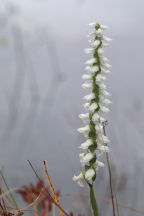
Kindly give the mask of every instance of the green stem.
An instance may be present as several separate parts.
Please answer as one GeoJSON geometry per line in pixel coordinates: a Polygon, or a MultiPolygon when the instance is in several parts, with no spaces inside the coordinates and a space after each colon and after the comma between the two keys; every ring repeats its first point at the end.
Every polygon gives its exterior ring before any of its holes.
{"type": "Polygon", "coordinates": [[[93,215],[96,216],[98,216],[98,208],[95,196],[93,188],[93,185],[89,185],[90,189],[90,200],[93,211],[93,215]]]}
{"type": "Polygon", "coordinates": [[[17,210],[19,209],[19,208],[13,195],[11,192],[6,180],[2,172],[0,170],[0,174],[4,182],[6,187],[13,202],[17,210]]]}

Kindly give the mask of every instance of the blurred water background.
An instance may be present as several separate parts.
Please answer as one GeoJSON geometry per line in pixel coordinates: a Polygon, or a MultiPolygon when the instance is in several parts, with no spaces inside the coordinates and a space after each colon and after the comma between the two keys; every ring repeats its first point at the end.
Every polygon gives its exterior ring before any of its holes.
{"type": "MultiPolygon", "coordinates": [[[[144,9],[144,2],[140,0],[116,0],[102,1],[92,0],[52,0],[26,0],[20,1],[0,0],[0,7],[0,127],[0,164],[4,169],[5,175],[11,187],[17,187],[35,180],[35,178],[26,160],[31,160],[41,176],[44,176],[43,165],[43,159],[49,160],[49,173],[56,189],[60,189],[61,193],[88,192],[87,187],[81,190],[78,185],[72,181],[72,176],[79,172],[80,166],[78,155],[80,151],[78,147],[83,139],[76,131],[82,124],[77,115],[83,111],[82,105],[85,92],[81,87],[82,82],[81,76],[84,72],[84,63],[89,57],[84,54],[83,49],[89,46],[86,36],[89,30],[87,24],[95,20],[110,27],[106,34],[113,39],[111,46],[105,52],[112,65],[112,72],[107,81],[108,89],[112,95],[111,113],[107,115],[108,122],[107,133],[111,141],[109,145],[111,150],[110,157],[119,201],[139,209],[143,209],[144,191],[144,168],[143,164],[144,156],[144,103],[143,99],[144,83],[144,53],[144,31],[143,27],[144,9]]],[[[107,166],[99,171],[95,185],[96,194],[101,196],[110,197],[109,191],[107,166]]],[[[63,200],[63,206],[67,209],[71,209],[81,212],[83,208],[88,200],[77,197],[73,199],[69,198],[63,200]]],[[[111,208],[103,201],[99,201],[101,215],[111,215],[111,208]]],[[[131,211],[120,208],[121,215],[137,215],[131,211]]]]}

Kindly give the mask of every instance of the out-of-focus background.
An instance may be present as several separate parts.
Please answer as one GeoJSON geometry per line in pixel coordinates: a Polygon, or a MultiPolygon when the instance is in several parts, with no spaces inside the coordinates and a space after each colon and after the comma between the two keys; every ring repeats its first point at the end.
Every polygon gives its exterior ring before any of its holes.
{"type": "MultiPolygon", "coordinates": [[[[144,11],[144,0],[128,0],[103,0],[99,1],[95,0],[25,0],[0,0],[0,7],[0,148],[0,166],[4,168],[4,172],[10,187],[17,187],[35,180],[35,177],[27,162],[27,158],[31,160],[40,175],[44,177],[43,160],[47,158],[49,165],[49,173],[55,188],[60,189],[62,194],[69,193],[88,192],[88,188],[81,189],[72,179],[73,175],[78,173],[80,169],[79,155],[80,151],[78,147],[84,138],[76,132],[77,128],[83,125],[77,115],[83,111],[83,97],[86,93],[81,87],[82,82],[81,76],[84,72],[84,63],[89,57],[84,54],[83,49],[89,46],[86,35],[89,31],[87,24],[95,20],[110,27],[105,33],[113,39],[110,47],[106,48],[105,55],[109,58],[112,65],[112,73],[108,77],[107,86],[112,95],[111,113],[107,115],[108,123],[107,134],[111,141],[109,145],[111,150],[110,155],[114,179],[116,183],[117,193],[119,201],[139,209],[143,209],[144,191],[144,168],[143,164],[144,156],[144,103],[143,99],[144,85],[144,77],[143,73],[144,63],[144,31],[143,27],[144,11]]],[[[110,197],[108,181],[108,174],[107,167],[99,171],[95,185],[96,194],[106,197],[110,197]]],[[[77,197],[73,199],[64,197],[63,205],[66,210],[72,209],[76,212],[88,211],[88,199],[77,197]]],[[[111,215],[111,207],[103,201],[98,201],[100,208],[101,215],[111,215]]],[[[120,208],[121,215],[137,215],[131,211],[120,208]]]]}

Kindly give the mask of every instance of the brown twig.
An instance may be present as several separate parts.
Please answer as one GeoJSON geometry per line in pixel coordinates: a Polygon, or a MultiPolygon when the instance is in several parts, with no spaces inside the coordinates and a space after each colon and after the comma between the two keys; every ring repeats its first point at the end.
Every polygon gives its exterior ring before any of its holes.
{"type": "MultiPolygon", "coordinates": [[[[115,216],[115,205],[113,193],[112,180],[112,176],[111,172],[110,163],[108,152],[105,152],[106,156],[107,164],[108,165],[109,177],[110,190],[111,194],[112,206],[113,212],[113,216],[115,216]]],[[[106,122],[103,122],[103,130],[105,137],[106,135],[105,126],[106,122]]]]}
{"type": "MultiPolygon", "coordinates": [[[[69,216],[69,215],[60,205],[56,203],[55,199],[52,197],[50,193],[45,186],[43,187],[46,193],[48,193],[49,197],[54,204],[67,216],[69,216]]],[[[28,160],[28,162],[30,166],[35,174],[35,175],[40,182],[41,179],[35,170],[31,162],[28,160]]]]}
{"type": "Polygon", "coordinates": [[[34,204],[33,206],[33,210],[34,216],[39,216],[38,213],[37,208],[37,204],[34,204]]]}
{"type": "MultiPolygon", "coordinates": [[[[58,205],[60,205],[60,203],[58,199],[58,197],[55,192],[52,184],[50,178],[48,174],[48,163],[45,159],[44,163],[44,167],[46,175],[46,177],[50,186],[52,192],[55,200],[58,205]]],[[[60,215],[63,216],[64,216],[63,211],[62,213],[61,209],[59,209],[60,215]]]]}

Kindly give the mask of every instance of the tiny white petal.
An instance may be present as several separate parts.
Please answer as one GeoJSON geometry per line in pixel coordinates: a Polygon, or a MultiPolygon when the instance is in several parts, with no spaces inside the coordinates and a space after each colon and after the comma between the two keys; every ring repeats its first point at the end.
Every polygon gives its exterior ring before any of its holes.
{"type": "Polygon", "coordinates": [[[98,140],[104,144],[106,144],[110,142],[107,136],[100,134],[99,133],[98,140]]]}
{"type": "Polygon", "coordinates": [[[102,66],[109,69],[110,68],[112,67],[110,64],[106,63],[102,63],[102,66]]]}
{"type": "Polygon", "coordinates": [[[109,60],[105,57],[104,56],[100,58],[100,61],[103,63],[109,62],[109,60]]]}
{"type": "Polygon", "coordinates": [[[96,26],[96,22],[91,22],[93,23],[89,23],[88,25],[91,29],[92,28],[96,26]]]}
{"type": "Polygon", "coordinates": [[[111,72],[108,70],[106,70],[102,68],[101,71],[102,74],[109,74],[111,72]]]}
{"type": "Polygon", "coordinates": [[[86,65],[85,70],[89,71],[90,67],[91,66],[87,66],[86,65]]]}
{"type": "Polygon", "coordinates": [[[102,133],[103,131],[103,125],[99,123],[98,122],[95,126],[96,132],[98,133],[102,133]]]}
{"type": "Polygon", "coordinates": [[[91,185],[92,183],[92,178],[94,177],[95,173],[95,171],[91,168],[89,169],[85,172],[85,178],[91,185]]]}
{"type": "Polygon", "coordinates": [[[101,29],[103,30],[107,30],[108,28],[108,26],[104,25],[100,25],[101,29]]]}
{"type": "Polygon", "coordinates": [[[98,107],[97,103],[92,103],[89,108],[89,111],[93,113],[98,107]]]}
{"type": "Polygon", "coordinates": [[[110,151],[108,147],[109,146],[102,145],[98,144],[100,145],[97,145],[97,150],[101,151],[99,152],[101,153],[105,153],[110,151]]]}
{"type": "Polygon", "coordinates": [[[84,178],[82,173],[81,172],[78,176],[74,175],[73,177],[73,181],[77,181],[77,182],[82,188],[84,185],[82,181],[84,178]]]}
{"type": "Polygon", "coordinates": [[[100,94],[107,97],[107,96],[111,96],[109,92],[103,89],[100,89],[100,94]]]}
{"type": "Polygon", "coordinates": [[[105,104],[111,104],[112,102],[108,99],[106,99],[102,102],[105,104]]]}
{"type": "Polygon", "coordinates": [[[102,34],[102,29],[100,27],[97,31],[96,29],[96,34],[97,36],[101,36],[102,34]]]}
{"type": "Polygon", "coordinates": [[[84,113],[86,114],[80,114],[79,117],[84,123],[85,124],[87,124],[89,121],[89,113],[84,113]]]}
{"type": "Polygon", "coordinates": [[[100,96],[99,99],[100,99],[100,103],[107,104],[111,104],[111,101],[110,100],[105,98],[102,96],[100,96]]]}
{"type": "Polygon", "coordinates": [[[84,150],[89,149],[87,148],[93,144],[93,143],[91,139],[87,139],[84,143],[81,144],[80,148],[82,148],[84,150]]]}
{"type": "Polygon", "coordinates": [[[87,48],[84,50],[86,54],[89,54],[94,52],[94,49],[92,48],[87,48]]]}
{"type": "Polygon", "coordinates": [[[100,110],[104,113],[106,113],[110,111],[109,108],[108,108],[104,106],[100,106],[100,110]]]}
{"type": "Polygon", "coordinates": [[[92,83],[83,83],[82,86],[83,87],[81,88],[88,89],[92,88],[92,83]]]}
{"type": "Polygon", "coordinates": [[[90,161],[91,161],[94,156],[92,153],[88,153],[85,155],[84,153],[80,153],[82,154],[79,154],[80,161],[83,166],[88,165],[90,161]]]}
{"type": "Polygon", "coordinates": [[[94,39],[89,39],[88,41],[90,44],[94,42],[94,39]]]}
{"type": "Polygon", "coordinates": [[[94,113],[94,116],[93,114],[92,119],[94,122],[99,121],[100,116],[99,115],[98,113],[94,113]]]}
{"type": "Polygon", "coordinates": [[[96,122],[94,123],[99,122],[104,122],[106,120],[102,117],[98,115],[100,114],[96,113],[94,113],[92,117],[93,122],[96,122]]]}
{"type": "Polygon", "coordinates": [[[99,70],[98,66],[93,66],[89,67],[86,67],[86,68],[90,73],[94,73],[98,71],[99,70]]]}
{"type": "Polygon", "coordinates": [[[99,85],[100,89],[106,89],[106,85],[104,83],[100,82],[99,85]]]}
{"type": "Polygon", "coordinates": [[[88,110],[89,110],[90,104],[89,103],[85,103],[84,106],[85,109],[88,110]]]}
{"type": "Polygon", "coordinates": [[[84,133],[89,132],[90,128],[89,129],[89,125],[84,126],[86,127],[79,128],[76,130],[80,133],[84,133]]]}
{"type": "Polygon", "coordinates": [[[74,182],[75,181],[82,179],[83,179],[83,174],[81,172],[78,176],[74,175],[73,178],[74,182]]]}
{"type": "Polygon", "coordinates": [[[100,42],[100,40],[96,40],[92,42],[91,41],[91,45],[95,48],[97,48],[99,46],[100,42]]]}
{"type": "Polygon", "coordinates": [[[90,65],[95,63],[96,62],[96,58],[91,58],[91,59],[85,62],[85,64],[86,64],[90,65]]]}
{"type": "Polygon", "coordinates": [[[105,77],[100,74],[99,73],[96,77],[96,82],[102,82],[106,80],[106,77],[105,77]]]}
{"type": "Polygon", "coordinates": [[[110,45],[107,43],[102,43],[103,48],[104,47],[108,47],[110,45]]]}
{"type": "Polygon", "coordinates": [[[88,119],[89,117],[89,113],[84,113],[86,114],[80,114],[79,117],[81,119],[88,119]]]}
{"type": "Polygon", "coordinates": [[[103,35],[103,40],[104,40],[108,42],[112,41],[112,39],[108,37],[104,36],[103,35]]]}
{"type": "Polygon", "coordinates": [[[91,74],[84,74],[83,76],[82,74],[82,79],[85,80],[91,80],[92,78],[91,74]]]}
{"type": "Polygon", "coordinates": [[[85,96],[84,97],[85,100],[89,101],[95,98],[95,97],[94,93],[91,93],[85,96]]]}
{"type": "Polygon", "coordinates": [[[95,29],[94,31],[91,31],[87,36],[89,37],[96,34],[96,33],[95,29]]]}
{"type": "Polygon", "coordinates": [[[101,55],[104,53],[103,49],[101,48],[98,49],[98,54],[101,55]]]}
{"type": "Polygon", "coordinates": [[[96,161],[93,166],[94,166],[94,167],[97,171],[99,167],[104,167],[104,163],[101,162],[97,160],[96,161]]]}

